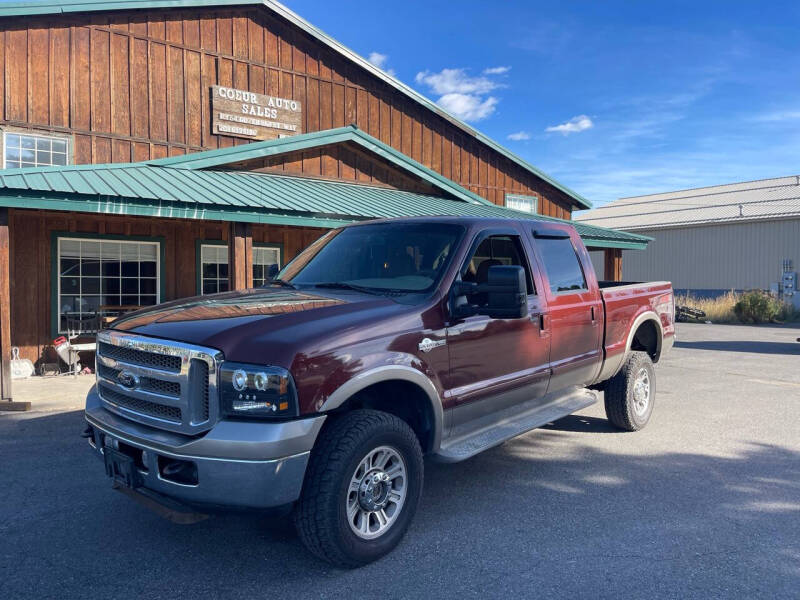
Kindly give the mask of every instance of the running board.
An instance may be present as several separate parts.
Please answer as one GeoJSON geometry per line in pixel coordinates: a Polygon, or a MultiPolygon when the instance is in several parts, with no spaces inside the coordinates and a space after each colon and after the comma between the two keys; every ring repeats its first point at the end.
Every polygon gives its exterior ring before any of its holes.
{"type": "Polygon", "coordinates": [[[492,422],[486,424],[486,417],[479,420],[483,422],[476,429],[462,436],[443,441],[440,450],[434,456],[442,462],[458,462],[469,458],[483,451],[500,444],[512,438],[578,411],[595,403],[598,398],[596,392],[583,388],[572,388],[545,405],[540,404],[541,398],[537,401],[531,401],[520,406],[512,407],[489,416],[492,422]]]}

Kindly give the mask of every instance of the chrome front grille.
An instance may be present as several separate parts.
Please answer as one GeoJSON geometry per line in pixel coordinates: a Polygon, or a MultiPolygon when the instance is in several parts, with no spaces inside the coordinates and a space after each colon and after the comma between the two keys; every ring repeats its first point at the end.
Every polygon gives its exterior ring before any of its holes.
{"type": "Polygon", "coordinates": [[[213,426],[218,417],[217,377],[221,354],[218,350],[176,342],[155,339],[111,330],[98,333],[97,358],[98,392],[106,408],[124,417],[159,428],[190,434],[203,432],[213,426]]]}
{"type": "Polygon", "coordinates": [[[98,387],[98,391],[105,402],[114,406],[119,409],[131,411],[139,413],[160,419],[164,419],[176,423],[181,423],[182,415],[180,408],[151,402],[130,396],[116,391],[106,384],[101,382],[98,387]]]}
{"type": "Polygon", "coordinates": [[[181,368],[181,357],[174,355],[164,355],[153,352],[140,350],[130,347],[121,347],[108,343],[100,342],[98,346],[99,352],[107,358],[117,360],[124,363],[133,365],[153,367],[164,370],[179,372],[181,368]]]}
{"type": "MultiPolygon", "coordinates": [[[[181,391],[179,382],[174,381],[167,381],[151,377],[141,376],[139,380],[138,388],[142,390],[164,395],[179,399],[181,391]]],[[[119,369],[108,367],[103,364],[97,364],[97,374],[99,378],[115,382],[123,371],[119,369]]]]}

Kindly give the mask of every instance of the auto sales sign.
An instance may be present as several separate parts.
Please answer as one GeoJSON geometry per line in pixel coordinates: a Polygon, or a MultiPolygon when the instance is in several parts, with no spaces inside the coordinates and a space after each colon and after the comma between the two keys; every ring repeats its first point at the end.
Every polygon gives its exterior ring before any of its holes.
{"type": "Polygon", "coordinates": [[[212,133],[216,134],[248,138],[254,140],[264,140],[302,133],[302,106],[299,101],[222,86],[211,86],[212,133]]]}

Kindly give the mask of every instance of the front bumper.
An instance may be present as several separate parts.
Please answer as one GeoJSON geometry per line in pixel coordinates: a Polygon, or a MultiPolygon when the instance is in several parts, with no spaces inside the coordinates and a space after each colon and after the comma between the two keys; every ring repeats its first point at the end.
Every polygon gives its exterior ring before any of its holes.
{"type": "Polygon", "coordinates": [[[326,417],[322,416],[281,423],[222,421],[201,437],[192,437],[160,430],[124,419],[104,409],[93,387],[87,398],[85,418],[92,429],[89,441],[99,457],[103,456],[105,445],[116,446],[135,458],[139,482],[143,487],[187,504],[242,508],[273,508],[291,503],[299,497],[311,448],[326,417]],[[192,478],[176,477],[166,472],[166,466],[181,461],[191,465],[192,478]]]}

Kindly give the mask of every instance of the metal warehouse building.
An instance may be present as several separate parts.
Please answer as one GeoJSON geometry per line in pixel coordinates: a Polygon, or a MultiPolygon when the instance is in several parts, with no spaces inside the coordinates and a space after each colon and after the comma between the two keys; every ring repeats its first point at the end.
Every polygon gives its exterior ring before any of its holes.
{"type": "MultiPolygon", "coordinates": [[[[573,210],[592,206],[584,198],[477,131],[272,0],[84,0],[72,2],[0,3],[0,398],[9,399],[11,346],[38,366],[55,360],[52,343],[57,336],[75,334],[75,342],[92,346],[95,333],[120,314],[176,298],[257,286],[331,227],[374,218],[419,215],[475,215],[519,217],[521,209],[545,218],[569,220],[573,210]]],[[[580,224],[577,229],[589,247],[606,252],[612,278],[619,270],[620,249],[645,248],[646,237],[580,224]]]]}
{"type": "MultiPolygon", "coordinates": [[[[784,271],[795,272],[800,268],[800,176],[784,177],[619,199],[607,205],[576,215],[575,219],[581,223],[621,229],[654,238],[645,252],[625,252],[622,277],[626,280],[670,280],[677,291],[690,291],[699,295],[715,295],[729,290],[774,289],[782,279],[784,271]]],[[[596,268],[602,268],[602,256],[592,253],[596,268]]]]}

